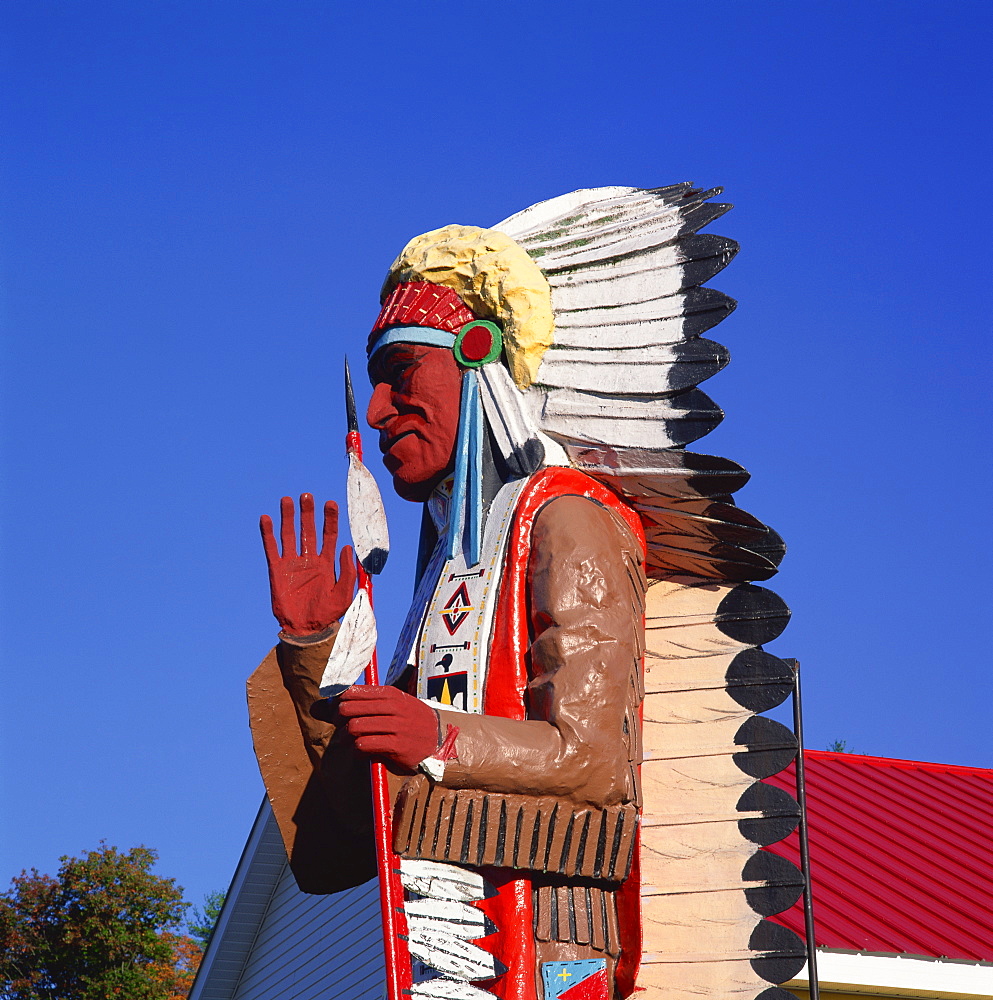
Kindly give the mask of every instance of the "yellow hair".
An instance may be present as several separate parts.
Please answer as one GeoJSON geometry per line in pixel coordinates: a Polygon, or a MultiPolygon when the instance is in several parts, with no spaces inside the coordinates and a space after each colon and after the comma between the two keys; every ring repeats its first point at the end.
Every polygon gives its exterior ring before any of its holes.
{"type": "Polygon", "coordinates": [[[524,390],[535,380],[542,357],[552,343],[554,325],[550,289],[544,274],[523,248],[501,232],[469,226],[450,225],[417,237],[410,241],[392,265],[382,291],[383,300],[399,282],[428,281],[453,289],[478,317],[496,321],[503,329],[504,349],[511,374],[518,386],[524,390]]]}

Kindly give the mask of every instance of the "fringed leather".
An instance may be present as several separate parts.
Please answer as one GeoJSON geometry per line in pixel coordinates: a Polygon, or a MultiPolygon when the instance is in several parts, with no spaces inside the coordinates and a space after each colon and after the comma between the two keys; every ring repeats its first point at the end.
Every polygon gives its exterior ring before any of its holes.
{"type": "Polygon", "coordinates": [[[407,780],[396,801],[394,817],[394,851],[402,857],[479,866],[495,866],[620,884],[630,871],[638,819],[636,806],[630,804],[599,809],[583,807],[549,796],[488,793],[475,790],[451,790],[435,784],[422,774],[407,780]]]}
{"type": "Polygon", "coordinates": [[[537,940],[573,943],[592,948],[616,959],[621,951],[617,918],[615,892],[597,885],[572,884],[565,885],[538,885],[534,887],[534,932],[537,940]]]}

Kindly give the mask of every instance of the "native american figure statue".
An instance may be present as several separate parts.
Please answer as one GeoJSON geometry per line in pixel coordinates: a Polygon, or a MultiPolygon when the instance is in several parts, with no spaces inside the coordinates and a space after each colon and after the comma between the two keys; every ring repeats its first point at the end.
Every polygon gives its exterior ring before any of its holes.
{"type": "Polygon", "coordinates": [[[402,994],[423,998],[534,1000],[629,997],[639,987],[648,1000],[773,1000],[805,961],[802,941],[765,917],[789,907],[801,893],[801,874],[787,862],[758,848],[787,836],[799,819],[795,801],[757,780],[785,768],[796,752],[791,732],[756,713],[783,702],[792,688],[792,669],[760,647],[784,629],[789,611],[778,597],[753,583],[772,576],[784,550],[777,534],[731,501],[748,476],[733,462],[684,450],[718,424],[724,414],[697,386],[727,364],[727,350],[702,336],[735,307],[727,295],[701,286],[733,258],[736,243],[697,231],[728,210],[705,192],[685,184],[651,190],[617,187],[582,190],[535,205],[489,229],[451,225],[411,240],[390,268],[367,349],[373,395],[367,412],[398,494],[424,506],[415,596],[382,684],[353,684],[372,651],[371,614],[347,550],[335,575],[337,508],[326,506],[323,549],[318,552],[312,497],[301,497],[301,541],[297,552],[292,501],[284,498],[281,554],[267,518],[262,523],[281,641],[248,682],[253,737],[269,796],[299,886],[325,894],[399,871],[402,893],[386,933],[401,940],[402,994]],[[386,817],[377,815],[370,796],[370,761],[390,772],[386,817]],[[391,863],[377,867],[376,823],[392,823],[391,863]]]}

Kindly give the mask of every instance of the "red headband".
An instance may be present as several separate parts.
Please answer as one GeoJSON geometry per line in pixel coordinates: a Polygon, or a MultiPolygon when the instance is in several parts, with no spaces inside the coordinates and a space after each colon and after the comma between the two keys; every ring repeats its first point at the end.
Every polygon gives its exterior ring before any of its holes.
{"type": "Polygon", "coordinates": [[[422,326],[442,330],[457,335],[464,325],[476,319],[474,315],[451,288],[425,281],[399,283],[389,294],[371,331],[368,346],[370,348],[381,331],[390,326],[422,326]]]}

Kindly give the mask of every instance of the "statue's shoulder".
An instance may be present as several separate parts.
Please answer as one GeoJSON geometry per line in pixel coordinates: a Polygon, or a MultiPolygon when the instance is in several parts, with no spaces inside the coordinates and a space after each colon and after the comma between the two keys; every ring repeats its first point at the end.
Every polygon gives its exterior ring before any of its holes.
{"type": "Polygon", "coordinates": [[[541,520],[543,532],[554,525],[557,530],[576,533],[586,530],[594,530],[608,518],[613,523],[620,522],[643,549],[644,535],[641,519],[624,498],[597,479],[578,469],[558,466],[549,466],[536,471],[527,481],[518,499],[516,513],[517,532],[532,532],[537,520],[541,520]]]}

